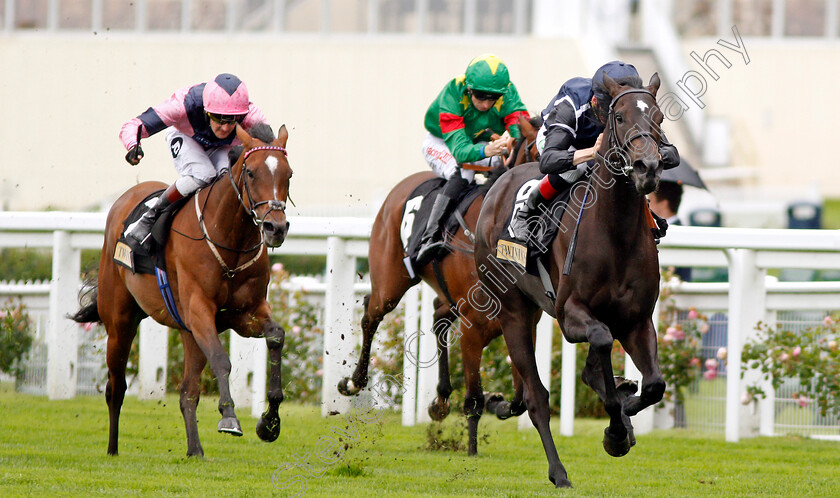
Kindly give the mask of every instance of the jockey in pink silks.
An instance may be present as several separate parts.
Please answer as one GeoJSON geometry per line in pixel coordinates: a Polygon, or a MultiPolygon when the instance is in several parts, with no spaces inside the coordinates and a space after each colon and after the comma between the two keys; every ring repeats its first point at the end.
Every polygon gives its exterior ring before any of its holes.
{"type": "Polygon", "coordinates": [[[167,100],[148,109],[122,126],[120,139],[128,151],[125,159],[132,165],[137,165],[143,157],[140,140],[164,130],[176,170],[180,176],[149,208],[140,219],[128,226],[124,234],[144,243],[149,237],[152,225],[163,210],[174,202],[211,183],[222,171],[231,165],[227,154],[233,146],[240,143],[236,137],[235,128],[238,123],[246,130],[258,123],[265,122],[265,117],[260,109],[250,102],[246,85],[235,75],[224,73],[217,76],[211,81],[178,90],[167,100]]]}

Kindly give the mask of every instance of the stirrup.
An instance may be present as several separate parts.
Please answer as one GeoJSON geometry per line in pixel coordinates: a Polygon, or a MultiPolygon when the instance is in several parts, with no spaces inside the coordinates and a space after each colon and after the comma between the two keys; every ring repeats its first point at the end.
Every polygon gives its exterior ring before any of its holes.
{"type": "Polygon", "coordinates": [[[438,240],[436,241],[432,240],[425,244],[419,249],[416,260],[418,267],[424,266],[439,256],[442,249],[443,250],[445,246],[443,240],[438,240]]]}

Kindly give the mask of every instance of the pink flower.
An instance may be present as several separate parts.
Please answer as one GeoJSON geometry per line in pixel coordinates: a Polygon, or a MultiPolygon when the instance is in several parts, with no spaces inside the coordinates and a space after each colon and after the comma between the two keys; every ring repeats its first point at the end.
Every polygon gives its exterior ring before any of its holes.
{"type": "Polygon", "coordinates": [[[282,263],[278,262],[279,263],[274,263],[271,268],[272,272],[277,273],[278,273],[282,272],[284,268],[282,263]]]}
{"type": "Polygon", "coordinates": [[[699,367],[701,363],[700,359],[696,357],[692,357],[690,361],[690,365],[693,367],[699,367]]]}
{"type": "Polygon", "coordinates": [[[724,347],[722,347],[718,349],[716,356],[719,360],[725,360],[727,356],[727,349],[724,347]]]}
{"type": "Polygon", "coordinates": [[[512,360],[511,360],[510,356],[506,356],[506,360],[505,360],[508,365],[512,364],[512,360]]]}
{"type": "Polygon", "coordinates": [[[704,321],[699,325],[698,329],[701,334],[705,334],[709,331],[710,327],[708,323],[704,321]]]}
{"type": "Polygon", "coordinates": [[[719,364],[717,360],[713,358],[710,358],[705,361],[705,367],[710,370],[716,370],[719,364]]]}
{"type": "Polygon", "coordinates": [[[806,396],[802,396],[800,395],[797,399],[797,404],[801,407],[805,407],[809,404],[811,400],[806,396]]]}
{"type": "Polygon", "coordinates": [[[698,318],[698,314],[696,310],[697,309],[691,308],[689,311],[687,316],[689,320],[694,320],[698,318]]]}
{"type": "Polygon", "coordinates": [[[743,405],[747,405],[753,401],[753,395],[749,392],[744,392],[742,395],[741,400],[741,404],[743,405]]]}
{"type": "Polygon", "coordinates": [[[316,371],[316,375],[320,377],[322,377],[324,372],[323,369],[320,369],[316,371]]]}
{"type": "Polygon", "coordinates": [[[670,334],[670,335],[674,336],[677,330],[678,330],[676,326],[671,326],[666,329],[666,335],[670,334]]]}
{"type": "Polygon", "coordinates": [[[800,346],[796,346],[793,350],[792,352],[792,356],[795,358],[797,358],[800,356],[801,352],[801,348],[800,346]]]}
{"type": "Polygon", "coordinates": [[[664,343],[666,344],[670,344],[674,341],[674,337],[672,334],[668,333],[666,333],[662,338],[664,343]]]}
{"type": "Polygon", "coordinates": [[[828,342],[828,347],[832,352],[836,352],[838,348],[838,342],[833,340],[828,342]]]}
{"type": "Polygon", "coordinates": [[[293,326],[291,331],[295,334],[299,334],[302,330],[302,329],[300,326],[296,325],[294,326],[293,326]]]}
{"type": "Polygon", "coordinates": [[[786,353],[782,353],[780,356],[780,361],[785,362],[789,360],[790,356],[786,353]]]}
{"type": "Polygon", "coordinates": [[[834,323],[834,321],[830,315],[829,315],[824,318],[824,325],[829,327],[833,325],[834,323]]]}
{"type": "Polygon", "coordinates": [[[680,328],[678,328],[674,331],[673,336],[675,340],[680,340],[684,339],[685,335],[684,331],[680,328]]]}
{"type": "Polygon", "coordinates": [[[708,380],[710,381],[715,379],[717,375],[717,374],[716,370],[712,369],[704,371],[703,375],[704,379],[708,380]]]}

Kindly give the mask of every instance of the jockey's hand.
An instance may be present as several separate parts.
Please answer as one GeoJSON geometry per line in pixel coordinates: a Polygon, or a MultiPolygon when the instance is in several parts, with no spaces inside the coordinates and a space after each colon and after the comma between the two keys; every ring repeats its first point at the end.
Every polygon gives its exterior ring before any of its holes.
{"type": "Polygon", "coordinates": [[[596,154],[599,150],[600,150],[602,142],[603,134],[603,133],[599,134],[594,145],[593,146],[593,158],[595,158],[596,154]]]}
{"type": "Polygon", "coordinates": [[[139,142],[128,151],[125,157],[126,161],[133,166],[137,165],[144,156],[142,149],[139,142]]]}
{"type": "Polygon", "coordinates": [[[512,147],[512,138],[502,137],[489,143],[485,147],[484,152],[486,157],[499,156],[501,155],[506,156],[510,151],[512,147]]]}

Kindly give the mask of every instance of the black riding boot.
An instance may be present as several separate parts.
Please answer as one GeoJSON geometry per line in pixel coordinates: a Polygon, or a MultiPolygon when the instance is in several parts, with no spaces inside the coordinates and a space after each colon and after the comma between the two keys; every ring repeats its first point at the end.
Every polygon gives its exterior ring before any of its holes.
{"type": "Polygon", "coordinates": [[[510,228],[513,233],[513,239],[523,243],[524,244],[528,242],[529,236],[528,230],[529,226],[528,221],[532,216],[539,216],[538,206],[550,202],[542,196],[538,185],[529,192],[528,197],[514,217],[511,219],[510,228]]]}
{"type": "Polygon", "coordinates": [[[421,239],[420,247],[417,258],[417,267],[424,266],[437,257],[444,246],[441,236],[443,228],[444,222],[448,215],[452,206],[460,193],[468,184],[468,181],[458,176],[448,180],[443,189],[437,196],[434,202],[427,224],[426,228],[421,239]]]}
{"type": "MultiPolygon", "coordinates": [[[[162,211],[171,204],[170,198],[174,196],[170,194],[170,190],[175,190],[174,183],[154,201],[156,202],[144,213],[142,217],[128,227],[124,233],[125,236],[130,237],[138,241],[141,245],[145,245],[151,234],[152,227],[162,211]]],[[[180,193],[176,195],[180,198],[180,193]]]]}

